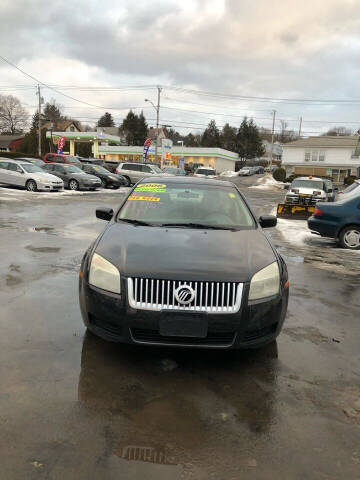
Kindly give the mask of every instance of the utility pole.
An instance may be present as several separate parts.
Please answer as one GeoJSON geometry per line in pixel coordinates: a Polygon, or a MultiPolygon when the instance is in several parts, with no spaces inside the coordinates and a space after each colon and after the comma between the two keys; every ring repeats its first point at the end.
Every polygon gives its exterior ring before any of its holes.
{"type": "Polygon", "coordinates": [[[273,152],[274,136],[275,118],[276,114],[276,110],[273,110],[273,116],[272,129],[271,144],[270,161],[270,172],[272,171],[273,159],[273,152]]]}
{"type": "Polygon", "coordinates": [[[157,90],[158,88],[158,95],[156,111],[156,135],[155,140],[156,138],[155,149],[155,163],[157,163],[158,153],[158,136],[159,122],[160,104],[160,99],[161,89],[158,85],[157,90]]]}
{"type": "Polygon", "coordinates": [[[41,159],[42,154],[41,149],[41,102],[40,85],[38,85],[37,94],[38,92],[38,154],[41,159]]]}
{"type": "Polygon", "coordinates": [[[301,137],[302,122],[302,117],[300,117],[299,132],[299,137],[301,137]]]}

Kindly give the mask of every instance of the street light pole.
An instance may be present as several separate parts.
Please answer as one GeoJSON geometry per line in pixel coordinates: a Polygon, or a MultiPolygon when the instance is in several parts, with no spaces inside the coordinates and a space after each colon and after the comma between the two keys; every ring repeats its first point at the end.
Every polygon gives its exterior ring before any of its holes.
{"type": "Polygon", "coordinates": [[[155,163],[157,162],[158,150],[158,132],[159,126],[160,106],[160,101],[161,87],[157,86],[158,93],[157,102],[157,106],[155,106],[153,102],[149,99],[145,99],[145,101],[150,103],[154,108],[156,112],[156,123],[155,142],[155,163]]]}
{"type": "Polygon", "coordinates": [[[273,118],[272,129],[271,144],[270,161],[270,172],[272,171],[273,159],[273,152],[274,136],[275,118],[276,112],[277,111],[273,110],[273,118]]]}
{"type": "Polygon", "coordinates": [[[41,102],[40,85],[38,85],[38,127],[38,154],[40,158],[42,153],[41,150],[41,102]]]}

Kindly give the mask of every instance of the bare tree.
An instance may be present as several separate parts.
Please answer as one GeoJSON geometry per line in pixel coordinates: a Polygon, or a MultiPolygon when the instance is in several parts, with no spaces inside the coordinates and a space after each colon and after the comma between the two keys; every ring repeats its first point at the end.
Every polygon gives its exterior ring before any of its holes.
{"type": "Polygon", "coordinates": [[[279,134],[275,136],[276,140],[283,144],[286,143],[296,140],[298,137],[294,130],[289,130],[288,128],[288,124],[289,123],[284,120],[280,120],[280,132],[279,134]]]}
{"type": "Polygon", "coordinates": [[[351,129],[341,126],[335,126],[331,128],[323,135],[328,136],[348,136],[353,134],[351,133],[353,133],[351,129]]]}
{"type": "Polygon", "coordinates": [[[7,96],[0,95],[0,132],[4,133],[13,134],[19,133],[23,131],[27,126],[28,114],[26,110],[22,105],[19,100],[19,99],[11,95],[5,95],[7,96]]]}

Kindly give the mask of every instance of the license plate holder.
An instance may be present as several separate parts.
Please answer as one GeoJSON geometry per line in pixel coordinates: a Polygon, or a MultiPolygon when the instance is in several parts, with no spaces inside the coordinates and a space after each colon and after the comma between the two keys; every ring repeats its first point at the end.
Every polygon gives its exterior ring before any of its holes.
{"type": "Polygon", "coordinates": [[[168,313],[163,315],[159,322],[159,333],[163,336],[185,337],[198,338],[206,338],[208,333],[208,319],[203,315],[168,313]]]}

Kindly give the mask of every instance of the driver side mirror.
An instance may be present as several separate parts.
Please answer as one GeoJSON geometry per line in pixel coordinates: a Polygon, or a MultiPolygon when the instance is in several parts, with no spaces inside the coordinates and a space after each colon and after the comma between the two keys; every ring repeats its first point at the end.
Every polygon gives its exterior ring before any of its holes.
{"type": "Polygon", "coordinates": [[[260,225],[262,228],[266,228],[275,227],[277,224],[277,217],[270,215],[264,215],[259,217],[259,221],[260,225]]]}
{"type": "Polygon", "coordinates": [[[109,208],[98,208],[100,209],[96,209],[96,216],[97,218],[102,220],[109,221],[111,220],[114,214],[114,213],[113,209],[109,208]]]}

